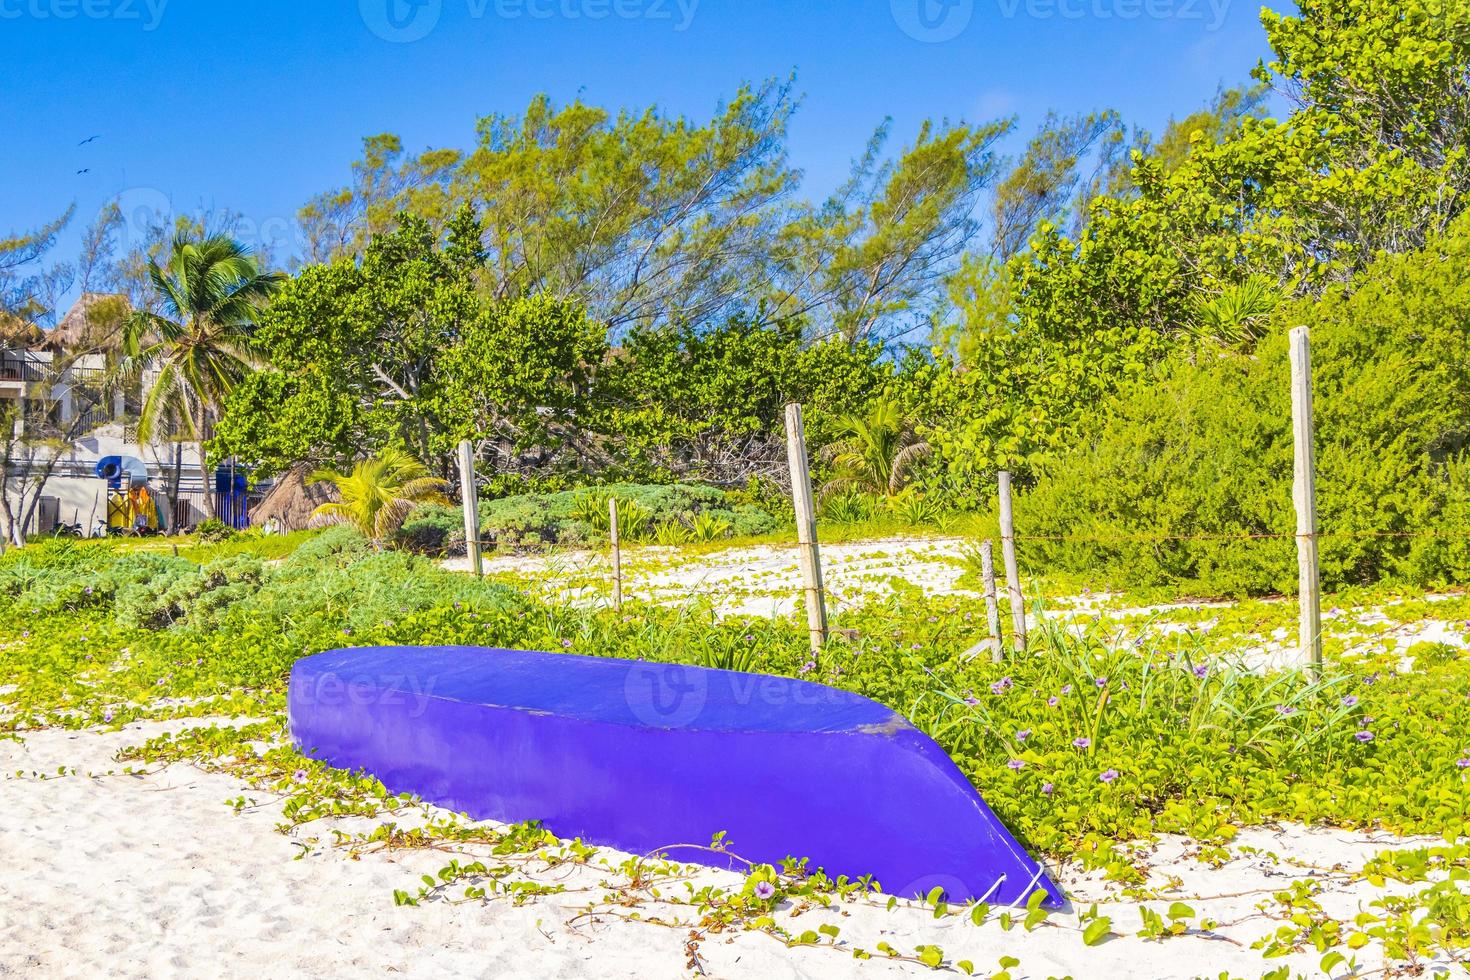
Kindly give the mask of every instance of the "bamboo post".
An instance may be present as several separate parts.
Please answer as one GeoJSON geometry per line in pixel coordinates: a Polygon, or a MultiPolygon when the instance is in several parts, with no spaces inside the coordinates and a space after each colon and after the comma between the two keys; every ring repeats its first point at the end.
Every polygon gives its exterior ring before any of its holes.
{"type": "Polygon", "coordinates": [[[998,473],[999,517],[1003,557],[1013,624],[1015,650],[1019,653],[1025,653],[1027,646],[1026,613],[1017,564],[1012,503],[1012,484],[1011,475],[1007,470],[998,473]]]}
{"type": "Polygon", "coordinates": [[[1293,494],[1296,514],[1299,575],[1299,637],[1302,665],[1315,672],[1321,669],[1323,658],[1321,635],[1320,584],[1315,497],[1313,400],[1309,327],[1298,327],[1290,331],[1290,346],[1294,455],[1293,494]]]}
{"type": "Polygon", "coordinates": [[[828,628],[819,548],[817,538],[815,510],[801,406],[794,403],[786,406],[786,435],[793,499],[799,544],[799,561],[803,578],[807,616],[813,660],[817,660],[825,643],[828,628]]]}
{"type": "Polygon", "coordinates": [[[477,577],[483,577],[484,572],[480,541],[477,492],[474,467],[474,448],[469,440],[463,440],[459,445],[459,465],[467,556],[469,557],[471,569],[477,577]]]}
{"type": "Polygon", "coordinates": [[[1004,652],[1001,634],[998,594],[993,557],[993,548],[991,540],[985,539],[981,545],[982,577],[992,662],[1000,663],[1004,658],[1004,652]]]}
{"type": "Polygon", "coordinates": [[[616,497],[610,497],[609,502],[611,554],[613,583],[613,603],[616,610],[621,613],[623,606],[623,592],[618,503],[616,497]]]}

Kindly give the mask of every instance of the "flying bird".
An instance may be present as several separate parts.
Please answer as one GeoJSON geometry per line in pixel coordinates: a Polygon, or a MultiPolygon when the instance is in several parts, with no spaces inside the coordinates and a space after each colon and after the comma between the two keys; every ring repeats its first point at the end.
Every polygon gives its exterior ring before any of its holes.
{"type": "Polygon", "coordinates": [[[101,138],[101,135],[94,135],[80,142],[77,146],[84,146],[93,142],[101,138]]]}
{"type": "Polygon", "coordinates": [[[76,171],[76,175],[81,175],[90,173],[90,168],[85,168],[76,171]]]}

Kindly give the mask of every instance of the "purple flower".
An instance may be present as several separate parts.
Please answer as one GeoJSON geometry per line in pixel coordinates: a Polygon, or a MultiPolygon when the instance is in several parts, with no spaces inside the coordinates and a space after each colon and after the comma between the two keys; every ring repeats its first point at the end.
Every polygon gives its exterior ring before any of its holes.
{"type": "Polygon", "coordinates": [[[1079,749],[1085,749],[1091,747],[1091,739],[1084,737],[1081,737],[1074,739],[1072,744],[1079,749]]]}
{"type": "Polygon", "coordinates": [[[1463,769],[1470,768],[1470,757],[1458,759],[1456,763],[1457,768],[1463,769]]]}
{"type": "Polygon", "coordinates": [[[776,888],[774,884],[769,881],[764,880],[757,883],[754,887],[754,894],[760,901],[768,901],[774,897],[776,893],[776,888]]]}
{"type": "Polygon", "coordinates": [[[1018,742],[1023,742],[1027,740],[1032,733],[1030,729],[1021,729],[1016,734],[1016,738],[1018,742]]]}
{"type": "Polygon", "coordinates": [[[749,643],[754,642],[754,636],[750,634],[746,634],[744,638],[745,642],[749,643]]]}
{"type": "Polygon", "coordinates": [[[1050,707],[1054,708],[1058,706],[1060,702],[1058,697],[1053,696],[1048,699],[1047,704],[1050,707]]]}
{"type": "Polygon", "coordinates": [[[1048,782],[1042,786],[1041,791],[1043,795],[1052,795],[1054,791],[1054,783],[1048,782]]]}
{"type": "Polygon", "coordinates": [[[85,594],[90,595],[94,594],[94,588],[91,586],[87,586],[84,590],[85,594]]]}
{"type": "Polygon", "coordinates": [[[817,665],[814,661],[807,661],[800,669],[798,673],[804,675],[816,669],[817,665]]]}
{"type": "Polygon", "coordinates": [[[911,650],[917,651],[922,649],[922,645],[918,643],[911,644],[911,650]]]}
{"type": "Polygon", "coordinates": [[[1106,687],[1108,683],[1108,678],[1104,677],[1100,677],[1095,680],[1096,686],[1100,689],[1106,687]]]}
{"type": "Polygon", "coordinates": [[[1275,707],[1276,712],[1284,717],[1290,716],[1296,712],[1296,708],[1284,705],[1279,705],[1275,707]]]}
{"type": "Polygon", "coordinates": [[[1358,704],[1359,700],[1357,696],[1350,695],[1343,698],[1341,704],[1346,707],[1352,707],[1358,704]]]}
{"type": "Polygon", "coordinates": [[[1110,783],[1117,779],[1120,773],[1113,769],[1109,769],[1100,774],[1100,781],[1106,783],[1110,783]]]}
{"type": "Polygon", "coordinates": [[[1068,684],[1063,687],[1060,692],[1063,696],[1070,695],[1073,689],[1072,685],[1068,684]]]}
{"type": "Polygon", "coordinates": [[[572,641],[569,639],[564,639],[560,642],[563,648],[570,648],[572,645],[572,641]]]}
{"type": "Polygon", "coordinates": [[[103,723],[112,723],[114,716],[112,709],[107,709],[103,715],[103,723]]]}
{"type": "Polygon", "coordinates": [[[1361,743],[1365,743],[1374,740],[1375,736],[1371,731],[1364,730],[1357,732],[1354,736],[1354,738],[1361,743]]]}
{"type": "Polygon", "coordinates": [[[297,783],[306,783],[309,777],[306,770],[302,769],[298,769],[293,775],[292,780],[297,783]]]}
{"type": "Polygon", "coordinates": [[[1019,771],[1025,767],[1026,763],[1020,759],[1011,759],[1007,764],[1008,768],[1014,771],[1019,771]]]}
{"type": "Polygon", "coordinates": [[[971,696],[967,696],[964,700],[965,703],[970,706],[977,706],[980,704],[979,700],[971,696]]]}
{"type": "Polygon", "coordinates": [[[1005,677],[1000,680],[993,683],[990,687],[992,694],[999,695],[1010,689],[1014,685],[1010,677],[1005,677]]]}
{"type": "Polygon", "coordinates": [[[1208,666],[1204,665],[1198,665],[1193,668],[1193,672],[1196,677],[1200,679],[1206,678],[1209,672],[1208,666]]]}

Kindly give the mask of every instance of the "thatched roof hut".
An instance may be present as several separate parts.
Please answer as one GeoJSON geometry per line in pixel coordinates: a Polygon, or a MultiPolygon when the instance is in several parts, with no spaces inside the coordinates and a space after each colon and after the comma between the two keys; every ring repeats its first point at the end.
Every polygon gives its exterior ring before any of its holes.
{"type": "Polygon", "coordinates": [[[313,513],[321,504],[340,501],[336,486],[329,482],[310,484],[306,481],[314,469],[308,464],[298,464],[280,479],[251,513],[251,523],[259,527],[274,518],[282,531],[293,531],[319,526],[325,523],[311,519],[313,513]]]}
{"type": "Polygon", "coordinates": [[[121,345],[122,327],[132,309],[126,295],[88,292],[82,294],[59,324],[50,333],[48,339],[58,349],[77,351],[116,351],[121,345]]]}

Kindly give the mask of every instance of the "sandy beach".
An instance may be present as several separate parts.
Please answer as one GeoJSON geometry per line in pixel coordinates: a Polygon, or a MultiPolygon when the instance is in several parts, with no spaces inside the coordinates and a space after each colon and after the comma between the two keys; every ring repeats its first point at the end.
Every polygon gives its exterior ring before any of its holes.
{"type": "MultiPolygon", "coordinates": [[[[1095,901],[1120,934],[1139,929],[1138,902],[1097,878],[1062,868],[1059,880],[1075,904],[1029,933],[1020,924],[1006,931],[996,913],[982,926],[905,902],[890,911],[881,899],[838,904],[830,909],[784,906],[775,917],[795,931],[830,923],[840,929],[836,948],[789,948],[765,935],[702,931],[689,906],[660,903],[649,895],[639,914],[679,925],[627,921],[598,903],[616,874],[626,855],[604,850],[588,866],[548,868],[532,859],[523,868],[528,877],[568,889],[519,904],[507,898],[395,908],[393,895],[443,866],[450,855],[439,852],[352,853],[332,844],[334,830],[352,833],[373,823],[361,818],[319,820],[289,835],[278,832],[283,802],[230,776],[181,765],[154,767],[145,775],[123,775],[116,751],[196,721],[139,723],[117,732],[38,731],[0,743],[0,771],[5,771],[0,836],[5,871],[0,880],[0,975],[21,977],[313,977],[330,976],[642,978],[688,977],[694,968],[686,942],[696,931],[698,965],[708,976],[781,980],[794,978],[923,976],[932,972],[919,964],[854,959],[853,948],[874,951],[881,941],[905,953],[929,944],[943,948],[946,964],[968,959],[982,977],[999,971],[1002,956],[1017,958],[1012,977],[1134,977],[1257,976],[1280,965],[1315,976],[1318,956],[1309,951],[1268,962],[1250,945],[1286,921],[1270,896],[1301,881],[1320,884],[1316,899],[1327,914],[1345,919],[1385,892],[1352,876],[1373,853],[1423,843],[1376,835],[1286,826],[1244,830],[1219,868],[1200,860],[1191,842],[1167,837],[1147,847],[1153,897],[1141,904],[1161,910],[1178,900],[1219,925],[1158,942],[1123,934],[1092,948],[1083,944],[1077,915],[1095,901]]],[[[700,870],[690,876],[695,883],[739,884],[733,873],[700,870]]],[[[1359,961],[1370,966],[1376,961],[1369,947],[1359,961]]]]}

